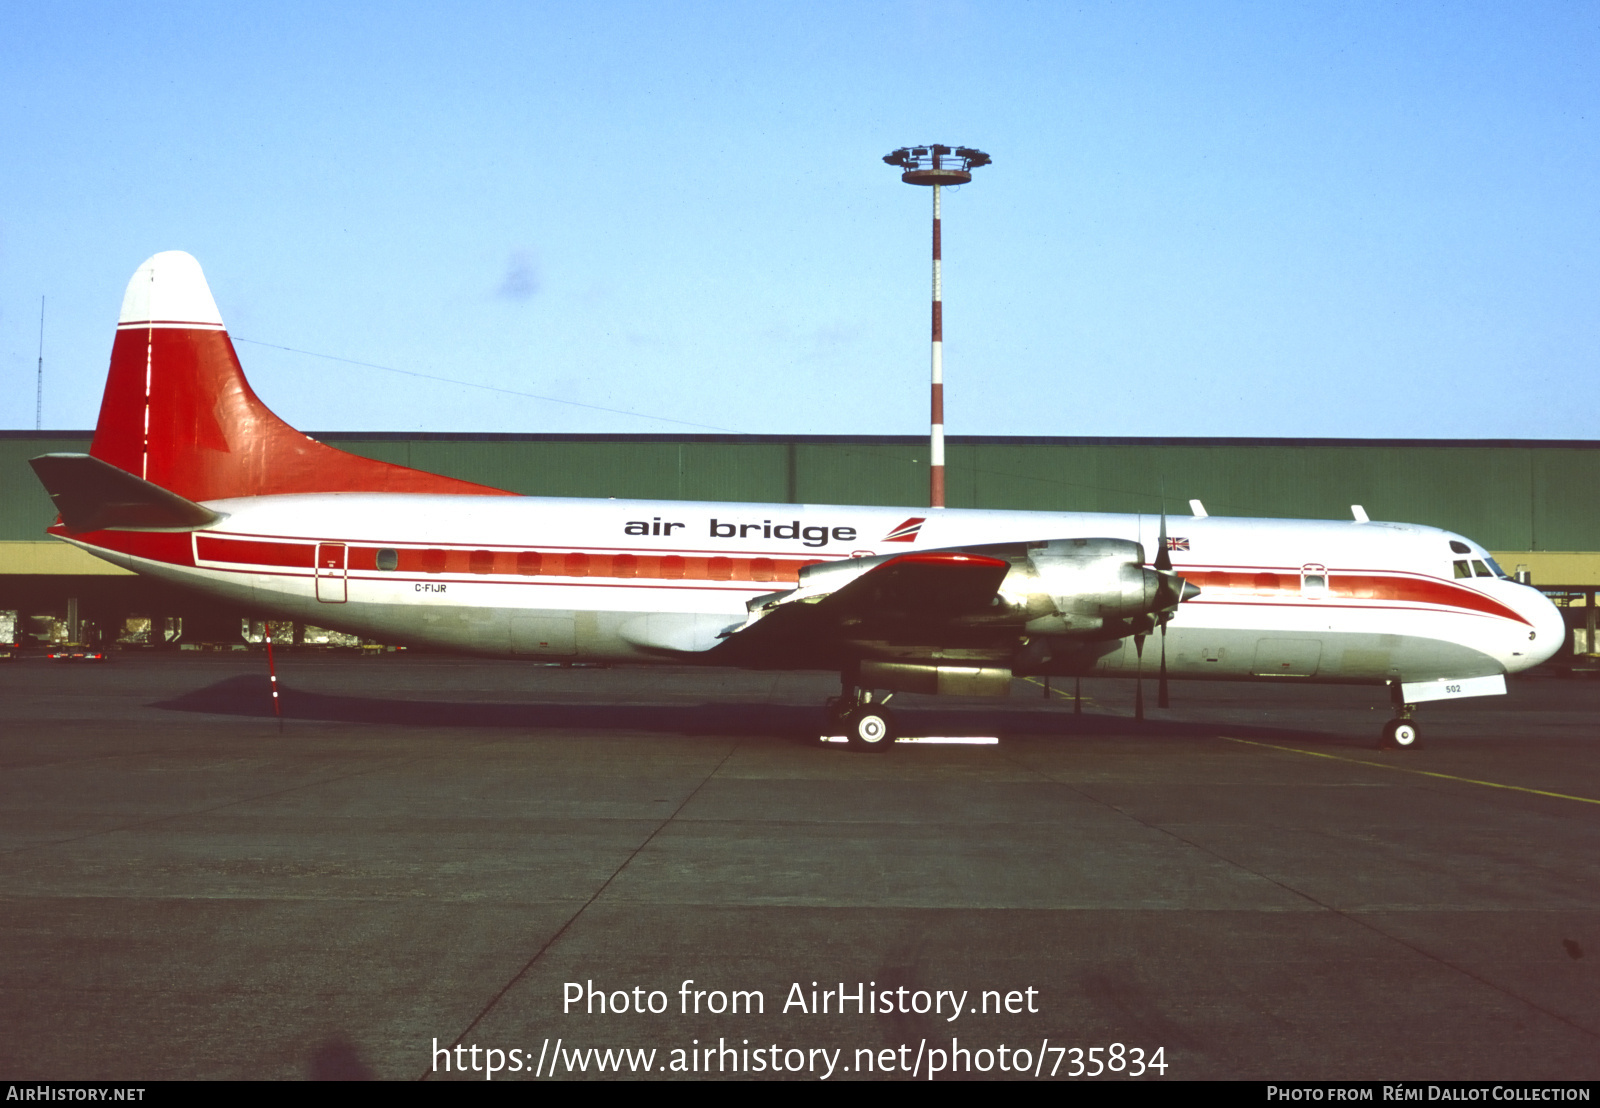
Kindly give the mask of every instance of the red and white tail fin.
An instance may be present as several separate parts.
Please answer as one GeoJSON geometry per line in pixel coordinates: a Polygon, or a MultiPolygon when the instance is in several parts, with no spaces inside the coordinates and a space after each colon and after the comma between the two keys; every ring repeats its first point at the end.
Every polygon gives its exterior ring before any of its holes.
{"type": "Polygon", "coordinates": [[[317,442],[289,426],[266,407],[250,389],[198,262],[185,252],[159,252],[142,265],[127,285],[91,455],[192,501],[290,493],[375,492],[513,495],[500,490],[353,455],[317,442]]]}

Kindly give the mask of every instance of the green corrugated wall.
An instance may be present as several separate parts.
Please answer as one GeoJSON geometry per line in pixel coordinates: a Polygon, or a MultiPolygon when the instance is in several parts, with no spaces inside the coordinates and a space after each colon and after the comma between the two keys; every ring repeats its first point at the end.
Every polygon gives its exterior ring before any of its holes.
{"type": "MultiPolygon", "coordinates": [[[[1200,498],[1215,515],[1349,518],[1349,504],[1363,504],[1372,518],[1433,524],[1464,533],[1497,550],[1600,551],[1600,443],[1493,442],[1405,443],[1264,440],[1172,441],[951,439],[948,446],[949,506],[1054,510],[1155,511],[1164,486],[1170,512],[1185,513],[1188,499],[1200,498]]],[[[926,442],[914,439],[841,439],[714,436],[413,436],[328,433],[317,437],[344,450],[528,494],[660,499],[919,505],[927,500],[926,442]]],[[[0,541],[36,539],[55,513],[25,461],[42,452],[87,450],[89,433],[0,432],[0,541]]]]}

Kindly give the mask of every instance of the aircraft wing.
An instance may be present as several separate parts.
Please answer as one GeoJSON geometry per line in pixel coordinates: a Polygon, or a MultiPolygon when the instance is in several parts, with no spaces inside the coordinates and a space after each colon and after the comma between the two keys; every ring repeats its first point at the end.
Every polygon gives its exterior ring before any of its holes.
{"type": "Polygon", "coordinates": [[[928,663],[959,660],[988,664],[1008,664],[1031,638],[1061,640],[1052,648],[1062,652],[1074,642],[1108,641],[1153,630],[1157,620],[1198,591],[1169,570],[1148,567],[1138,543],[1105,537],[990,545],[841,560],[806,567],[795,589],[759,596],[749,601],[747,622],[723,632],[713,652],[735,665],[829,668],[866,658],[928,663]]]}
{"type": "MultiPolygon", "coordinates": [[[[953,551],[932,551],[890,556],[858,573],[836,590],[816,596],[811,605],[833,619],[904,617],[936,622],[979,614],[992,605],[1011,566],[1006,560],[984,555],[953,551]]],[[[813,590],[831,583],[827,575],[818,575],[807,582],[813,590]]],[[[811,599],[803,595],[779,599],[776,604],[806,603],[811,599]]],[[[847,563],[833,563],[847,570],[853,568],[847,563]]]]}
{"type": "Polygon", "coordinates": [[[1000,585],[1014,567],[1006,559],[962,551],[929,551],[826,563],[806,568],[796,589],[757,597],[749,602],[749,618],[743,626],[728,631],[718,653],[737,656],[749,664],[825,664],[849,643],[864,640],[926,644],[946,642],[965,624],[987,622],[1000,603],[1000,585]]]}

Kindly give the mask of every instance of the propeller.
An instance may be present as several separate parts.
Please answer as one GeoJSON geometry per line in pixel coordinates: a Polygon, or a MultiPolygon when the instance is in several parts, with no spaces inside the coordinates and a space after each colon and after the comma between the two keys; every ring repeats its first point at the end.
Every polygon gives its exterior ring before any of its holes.
{"type": "MultiPolygon", "coordinates": [[[[1167,625],[1176,609],[1176,603],[1172,608],[1163,612],[1159,617],[1160,639],[1160,655],[1158,685],[1158,706],[1164,709],[1169,708],[1169,694],[1166,652],[1167,636],[1167,625]]],[[[1157,570],[1164,573],[1171,573],[1172,567],[1168,545],[1167,519],[1163,494],[1161,512],[1158,551],[1154,564],[1157,570]]],[[[1181,591],[1177,599],[1182,600],[1181,591]]]]}
{"type": "Polygon", "coordinates": [[[1179,604],[1200,594],[1200,589],[1176,574],[1172,567],[1166,514],[1163,494],[1157,553],[1152,565],[1161,577],[1157,592],[1154,619],[1159,626],[1161,639],[1158,687],[1158,705],[1164,708],[1169,707],[1168,673],[1166,659],[1167,626],[1176,613],[1179,604]]]}
{"type": "Polygon", "coordinates": [[[1135,719],[1140,721],[1144,720],[1144,702],[1142,680],[1142,657],[1144,640],[1147,636],[1143,633],[1134,635],[1134,640],[1138,662],[1136,680],[1135,719]]]}

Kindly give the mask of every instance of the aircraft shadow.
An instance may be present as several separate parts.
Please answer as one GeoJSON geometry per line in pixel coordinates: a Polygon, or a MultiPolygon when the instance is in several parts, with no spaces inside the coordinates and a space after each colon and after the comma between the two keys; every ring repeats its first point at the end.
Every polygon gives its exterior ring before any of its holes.
{"type": "MultiPolygon", "coordinates": [[[[639,704],[550,702],[487,703],[366,697],[301,690],[279,684],[285,720],[456,728],[567,729],[645,733],[764,736],[815,742],[825,720],[822,706],[731,701],[690,704],[639,704]]],[[[1186,739],[1212,738],[1221,730],[1240,737],[1334,741],[1346,738],[1324,732],[1187,720],[1154,719],[1143,721],[1088,712],[1077,716],[1065,704],[1046,711],[993,701],[977,705],[945,706],[930,702],[895,705],[903,732],[910,735],[1103,736],[1186,739]]],[[[163,710],[266,719],[273,718],[268,685],[262,678],[241,674],[151,705],[163,710]]]]}

